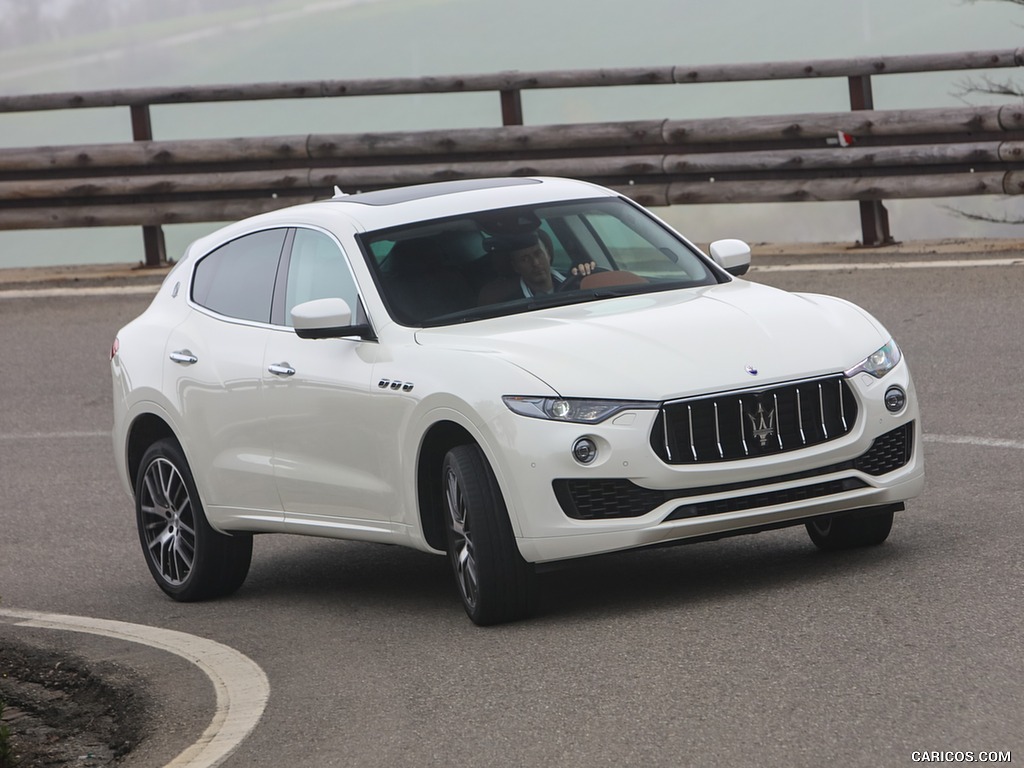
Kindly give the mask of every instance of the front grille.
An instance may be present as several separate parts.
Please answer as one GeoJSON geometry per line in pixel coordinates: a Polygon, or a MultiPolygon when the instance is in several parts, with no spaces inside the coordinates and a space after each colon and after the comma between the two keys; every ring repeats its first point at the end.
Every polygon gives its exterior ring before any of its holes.
{"type": "Polygon", "coordinates": [[[851,432],[857,417],[857,401],[842,375],[774,387],[664,403],[651,435],[651,446],[662,460],[671,464],[691,464],[737,460],[800,449],[833,440],[851,432]]]}
{"type": "MultiPolygon", "coordinates": [[[[553,482],[554,493],[564,513],[570,518],[586,520],[640,517],[671,500],[754,489],[768,485],[793,482],[854,470],[873,476],[879,476],[898,469],[909,463],[912,453],[914,425],[911,421],[875,439],[867,451],[854,459],[799,472],[758,480],[662,491],[644,488],[627,479],[557,480],[553,482]]],[[[857,478],[844,478],[782,490],[736,496],[722,500],[681,506],[670,515],[668,520],[788,503],[865,487],[866,483],[857,478]]]]}

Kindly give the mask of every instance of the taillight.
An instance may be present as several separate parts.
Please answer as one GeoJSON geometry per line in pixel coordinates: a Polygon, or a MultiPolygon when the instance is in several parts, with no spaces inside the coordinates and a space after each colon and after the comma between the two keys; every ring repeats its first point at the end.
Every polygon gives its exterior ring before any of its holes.
{"type": "Polygon", "coordinates": [[[113,360],[119,350],[119,340],[116,336],[111,346],[110,355],[110,359],[113,360]]]}

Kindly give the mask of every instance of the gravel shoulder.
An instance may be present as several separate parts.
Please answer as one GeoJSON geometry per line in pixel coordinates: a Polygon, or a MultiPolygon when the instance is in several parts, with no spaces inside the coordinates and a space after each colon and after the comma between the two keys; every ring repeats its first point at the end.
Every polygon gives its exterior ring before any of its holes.
{"type": "Polygon", "coordinates": [[[9,729],[13,768],[79,766],[90,768],[119,765],[142,740],[150,710],[149,697],[142,681],[133,672],[112,663],[90,664],[82,658],[0,638],[0,700],[5,704],[2,721],[9,729]]]}

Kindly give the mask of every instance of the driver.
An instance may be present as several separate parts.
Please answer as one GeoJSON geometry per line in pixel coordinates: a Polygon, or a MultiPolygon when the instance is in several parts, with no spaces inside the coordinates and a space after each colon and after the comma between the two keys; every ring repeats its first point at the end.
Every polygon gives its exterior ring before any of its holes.
{"type": "MultiPolygon", "coordinates": [[[[539,231],[502,236],[496,250],[507,257],[508,263],[518,280],[507,281],[501,292],[507,295],[500,297],[492,295],[482,297],[482,304],[552,293],[560,288],[569,278],[552,268],[552,259],[550,247],[545,241],[547,234],[539,231]]],[[[570,275],[582,277],[591,274],[597,266],[594,261],[574,265],[570,275]]]]}
{"type": "Polygon", "coordinates": [[[536,234],[522,235],[522,241],[513,244],[518,247],[509,247],[508,256],[512,269],[520,279],[520,289],[525,297],[531,297],[537,294],[551,293],[559,286],[565,282],[566,277],[552,268],[552,257],[536,234]]]}

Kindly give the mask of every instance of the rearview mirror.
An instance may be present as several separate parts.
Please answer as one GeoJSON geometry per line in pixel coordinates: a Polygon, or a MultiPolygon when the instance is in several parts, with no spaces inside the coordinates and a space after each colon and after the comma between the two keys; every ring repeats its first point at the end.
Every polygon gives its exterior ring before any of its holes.
{"type": "Polygon", "coordinates": [[[713,260],[730,274],[736,276],[744,275],[748,271],[751,259],[751,250],[749,245],[742,240],[734,239],[723,239],[711,243],[709,250],[713,260]]]}

